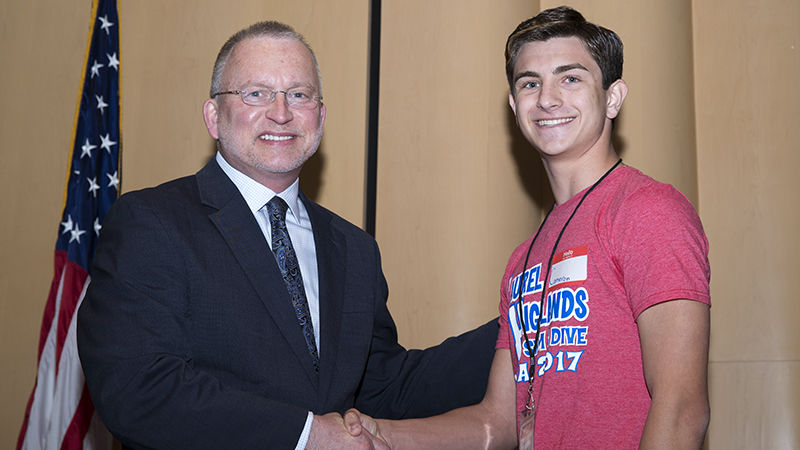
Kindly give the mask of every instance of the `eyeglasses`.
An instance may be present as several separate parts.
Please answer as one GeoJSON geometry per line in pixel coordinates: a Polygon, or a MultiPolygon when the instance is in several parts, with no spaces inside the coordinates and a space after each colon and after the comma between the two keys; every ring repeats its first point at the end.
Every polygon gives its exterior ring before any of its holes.
{"type": "Polygon", "coordinates": [[[274,90],[266,88],[249,87],[242,90],[234,90],[218,92],[211,95],[212,99],[218,95],[231,94],[240,95],[243,102],[248,105],[255,106],[262,106],[270,104],[275,100],[276,94],[280,93],[284,94],[286,102],[290,108],[301,109],[314,109],[322,99],[322,97],[315,95],[311,89],[305,88],[295,88],[287,90],[274,90]]]}

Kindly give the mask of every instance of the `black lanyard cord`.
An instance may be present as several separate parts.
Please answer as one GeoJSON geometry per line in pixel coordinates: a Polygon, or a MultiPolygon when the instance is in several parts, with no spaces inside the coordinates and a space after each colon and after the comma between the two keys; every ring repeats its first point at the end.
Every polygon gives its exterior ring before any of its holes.
{"type": "MultiPolygon", "coordinates": [[[[525,340],[526,346],[530,352],[531,369],[535,369],[535,358],[537,350],[541,326],[542,313],[544,309],[544,300],[548,285],[548,280],[552,264],[552,260],[556,252],[559,243],[568,225],[576,213],[578,209],[587,197],[622,161],[621,157],[617,162],[586,191],[562,228],[553,246],[551,254],[548,260],[539,306],[539,311],[536,326],[536,332],[533,345],[531,345],[526,329],[522,312],[522,305],[523,301],[522,290],[524,275],[534,243],[542,230],[550,214],[554,210],[555,203],[551,206],[533,238],[528,248],[520,276],[519,287],[519,300],[517,306],[517,313],[525,340]]],[[[535,372],[529,371],[529,376],[530,388],[532,390],[535,372]]]]}

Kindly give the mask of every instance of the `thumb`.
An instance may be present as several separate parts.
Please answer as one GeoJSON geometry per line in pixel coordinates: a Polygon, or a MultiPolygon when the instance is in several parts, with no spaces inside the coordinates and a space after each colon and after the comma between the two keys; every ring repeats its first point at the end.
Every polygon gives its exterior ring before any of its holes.
{"type": "Polygon", "coordinates": [[[350,409],[345,413],[344,418],[344,424],[349,433],[353,436],[359,436],[362,431],[362,426],[359,415],[358,411],[354,409],[350,409]]]}

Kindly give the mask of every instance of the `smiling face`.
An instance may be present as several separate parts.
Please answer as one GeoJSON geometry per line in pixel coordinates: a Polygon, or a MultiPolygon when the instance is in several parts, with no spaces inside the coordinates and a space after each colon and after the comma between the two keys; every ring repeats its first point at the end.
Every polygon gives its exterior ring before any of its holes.
{"type": "Polygon", "coordinates": [[[616,80],[606,91],[602,87],[602,74],[599,66],[590,55],[582,41],[575,37],[569,37],[530,42],[524,45],[520,51],[513,72],[513,91],[509,96],[509,102],[515,114],[517,123],[526,139],[538,150],[545,161],[559,159],[578,159],[590,153],[611,152],[611,120],[617,115],[627,90],[622,80],[616,80]]]}
{"type": "MultiPolygon", "coordinates": [[[[321,103],[310,109],[289,108],[284,94],[277,93],[273,102],[263,106],[251,106],[244,103],[239,95],[220,95],[206,101],[203,107],[205,123],[211,137],[218,140],[218,147],[223,157],[233,167],[276,192],[280,192],[293,183],[298,176],[302,166],[316,151],[322,138],[326,107],[321,103]]],[[[319,95],[319,81],[311,54],[304,44],[296,40],[265,37],[248,38],[236,45],[227,62],[222,78],[221,91],[240,90],[253,87],[284,91],[294,88],[308,88],[319,95]]]]}

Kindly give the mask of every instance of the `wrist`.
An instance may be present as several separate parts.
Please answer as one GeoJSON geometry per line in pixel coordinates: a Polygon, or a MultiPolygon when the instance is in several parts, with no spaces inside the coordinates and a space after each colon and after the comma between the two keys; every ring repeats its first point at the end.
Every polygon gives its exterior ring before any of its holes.
{"type": "Polygon", "coordinates": [[[389,447],[395,450],[395,440],[393,435],[395,434],[397,421],[385,419],[375,419],[377,426],[379,437],[385,441],[389,447]]]}

